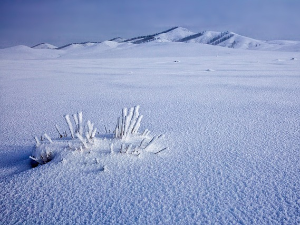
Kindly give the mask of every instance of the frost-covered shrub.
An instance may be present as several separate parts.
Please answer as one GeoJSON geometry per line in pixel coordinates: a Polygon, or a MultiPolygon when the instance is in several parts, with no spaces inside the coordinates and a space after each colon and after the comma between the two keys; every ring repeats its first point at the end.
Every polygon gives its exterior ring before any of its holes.
{"type": "MultiPolygon", "coordinates": [[[[33,155],[29,157],[34,161],[39,164],[44,164],[52,160],[53,156],[53,151],[52,153],[51,149],[47,148],[47,146],[42,144],[41,143],[38,139],[39,138],[35,137],[36,143],[36,144],[33,150],[32,154],[33,155]]],[[[48,138],[49,143],[53,143],[50,137],[46,134],[44,134],[44,136],[47,140],[48,138]]],[[[41,140],[43,137],[42,135],[41,140]]]]}
{"type": "Polygon", "coordinates": [[[94,139],[98,128],[94,128],[94,124],[89,121],[86,122],[86,126],[83,126],[82,112],[76,113],[78,114],[73,114],[73,118],[75,123],[75,127],[74,129],[69,115],[65,115],[64,117],[68,126],[70,133],[70,135],[73,141],[69,140],[69,138],[66,131],[62,133],[58,125],[55,126],[57,131],[59,135],[60,140],[53,141],[46,133],[42,136],[40,141],[36,136],[35,138],[36,144],[32,152],[32,156],[29,157],[39,164],[44,164],[52,160],[57,152],[59,152],[62,147],[66,147],[65,144],[68,143],[68,148],[73,150],[82,149],[87,149],[91,147],[94,143],[94,139]]]}
{"type": "Polygon", "coordinates": [[[53,140],[46,134],[42,135],[40,141],[36,136],[35,138],[36,144],[30,157],[35,163],[41,165],[47,163],[52,160],[58,155],[61,157],[62,152],[71,151],[93,151],[108,152],[113,155],[113,154],[120,153],[129,155],[138,156],[144,152],[148,152],[156,154],[168,149],[166,148],[162,148],[157,145],[159,139],[163,137],[163,135],[159,135],[151,137],[148,129],[141,133],[138,131],[141,125],[141,121],[143,117],[139,112],[139,106],[136,106],[129,109],[125,108],[122,110],[122,114],[118,119],[114,132],[112,134],[108,134],[96,136],[97,130],[89,120],[85,124],[83,121],[83,117],[82,112],[72,115],[73,121],[69,115],[64,116],[69,132],[66,131],[62,132],[59,126],[55,125],[59,138],[53,140]],[[107,150],[103,151],[103,146],[107,146],[107,150]]]}
{"type": "MultiPolygon", "coordinates": [[[[160,135],[152,137],[149,136],[150,132],[147,128],[143,133],[139,133],[139,130],[143,116],[144,115],[140,115],[139,110],[140,106],[138,105],[129,109],[123,107],[122,114],[119,118],[118,116],[116,127],[114,132],[114,136],[116,139],[120,139],[122,143],[120,149],[119,153],[125,153],[139,156],[142,151],[151,150],[151,146],[159,139],[165,135],[160,135]]],[[[164,150],[167,148],[157,151],[155,154],[164,150]]]]}

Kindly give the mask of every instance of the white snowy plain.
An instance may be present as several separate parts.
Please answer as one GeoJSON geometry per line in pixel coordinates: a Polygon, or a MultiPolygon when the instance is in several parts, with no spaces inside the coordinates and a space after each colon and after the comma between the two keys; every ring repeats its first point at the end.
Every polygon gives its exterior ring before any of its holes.
{"type": "Polygon", "coordinates": [[[300,224],[300,73],[300,52],[255,51],[232,49],[192,43],[151,43],[139,45],[105,42],[94,46],[78,47],[74,46],[64,50],[33,49],[23,46],[0,50],[0,224],[300,224]],[[55,124],[68,131],[63,115],[83,111],[83,118],[92,120],[100,133],[105,134],[105,128],[112,130],[123,107],[129,107],[140,104],[140,112],[144,115],[140,130],[149,129],[155,134],[165,134],[163,144],[169,149],[160,153],[138,157],[124,154],[94,151],[71,151],[64,161],[53,161],[31,169],[29,156],[35,143],[33,137],[46,133],[54,139],[58,137],[55,124]]]}

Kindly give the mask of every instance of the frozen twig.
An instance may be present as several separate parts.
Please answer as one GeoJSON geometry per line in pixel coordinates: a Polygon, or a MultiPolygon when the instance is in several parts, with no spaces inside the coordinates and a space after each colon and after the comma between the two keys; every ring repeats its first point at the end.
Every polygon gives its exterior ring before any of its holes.
{"type": "Polygon", "coordinates": [[[127,108],[123,108],[122,113],[122,120],[121,133],[120,137],[122,138],[124,134],[125,130],[125,122],[127,114],[127,108]]]}
{"type": "Polygon", "coordinates": [[[147,129],[145,129],[145,130],[142,134],[142,136],[148,136],[150,133],[151,132],[147,129]]]}
{"type": "Polygon", "coordinates": [[[78,115],[78,120],[79,126],[78,124],[79,128],[79,134],[82,135],[83,133],[83,124],[82,126],[83,120],[83,116],[82,112],[79,112],[78,115]]]}
{"type": "Polygon", "coordinates": [[[45,133],[44,136],[50,143],[53,143],[52,139],[45,133]]]}
{"type": "Polygon", "coordinates": [[[97,130],[97,128],[94,128],[94,129],[90,138],[94,138],[96,134],[97,130]]]}
{"type": "Polygon", "coordinates": [[[168,147],[166,147],[162,149],[157,152],[153,153],[156,154],[157,154],[168,149],[168,147]]]}
{"type": "Polygon", "coordinates": [[[88,120],[87,123],[88,129],[88,133],[91,138],[92,135],[94,124],[92,123],[88,120]]]}
{"type": "Polygon", "coordinates": [[[77,114],[73,114],[73,118],[75,122],[75,133],[78,133],[79,131],[79,123],[77,114]]]}
{"type": "Polygon", "coordinates": [[[141,121],[143,117],[143,115],[140,115],[137,120],[133,128],[131,133],[134,134],[136,134],[137,133],[140,126],[141,121]]]}
{"type": "Polygon", "coordinates": [[[144,138],[141,142],[139,146],[140,149],[145,142],[146,142],[146,138],[144,138]]]}
{"type": "Polygon", "coordinates": [[[62,133],[61,133],[58,125],[56,124],[55,126],[58,133],[59,133],[59,137],[62,138],[63,137],[62,133]]]}
{"type": "Polygon", "coordinates": [[[71,123],[69,115],[67,115],[69,114],[65,115],[65,119],[68,125],[71,135],[72,138],[74,138],[74,133],[72,123],[71,123]]]}
{"type": "Polygon", "coordinates": [[[85,140],[84,139],[81,134],[77,133],[76,135],[78,138],[82,143],[85,148],[89,148],[88,147],[85,140]]]}
{"type": "Polygon", "coordinates": [[[165,136],[162,134],[157,136],[156,137],[155,135],[144,149],[146,150],[147,149],[151,147],[149,146],[152,146],[154,142],[163,137],[165,136]]]}
{"type": "Polygon", "coordinates": [[[136,120],[137,120],[139,116],[139,111],[138,113],[139,107],[139,105],[138,105],[134,107],[133,110],[133,114],[131,118],[129,127],[128,128],[127,135],[133,134],[132,133],[132,131],[136,122],[136,120]]]}
{"type": "Polygon", "coordinates": [[[93,144],[93,141],[90,136],[88,132],[86,132],[86,139],[88,143],[93,144]]]}
{"type": "Polygon", "coordinates": [[[111,142],[110,149],[110,153],[113,154],[114,154],[113,142],[112,144],[111,142]]]}
{"type": "Polygon", "coordinates": [[[39,147],[40,145],[40,143],[37,137],[35,136],[34,138],[36,142],[36,147],[39,147]]]}
{"type": "Polygon", "coordinates": [[[120,149],[120,153],[125,153],[123,152],[125,148],[125,144],[122,144],[120,149]]]}
{"type": "Polygon", "coordinates": [[[132,144],[130,144],[127,148],[125,152],[126,153],[128,153],[129,154],[132,148],[132,144]]]}

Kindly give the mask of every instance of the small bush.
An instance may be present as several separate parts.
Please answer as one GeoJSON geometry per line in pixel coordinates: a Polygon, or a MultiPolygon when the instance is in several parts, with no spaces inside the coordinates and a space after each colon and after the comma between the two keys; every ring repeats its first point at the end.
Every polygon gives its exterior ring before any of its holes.
{"type": "Polygon", "coordinates": [[[139,112],[139,106],[136,106],[129,109],[125,108],[122,111],[122,115],[117,119],[117,123],[114,132],[110,134],[97,135],[97,128],[95,128],[93,123],[88,120],[84,126],[82,112],[72,115],[73,119],[73,124],[69,115],[64,116],[69,132],[69,136],[66,131],[62,132],[59,126],[55,125],[59,138],[52,140],[46,133],[42,135],[40,141],[36,136],[35,139],[36,143],[33,149],[32,154],[30,157],[33,161],[33,165],[42,165],[47,163],[54,159],[56,156],[64,151],[86,151],[84,150],[90,151],[96,142],[99,144],[101,142],[108,146],[108,153],[113,154],[118,153],[127,154],[135,156],[139,156],[143,152],[151,152],[155,154],[160,153],[168,148],[163,148],[157,149],[156,142],[164,136],[161,135],[150,137],[150,132],[147,128],[144,132],[139,133],[139,129],[141,125],[141,121],[143,117],[139,112]]]}

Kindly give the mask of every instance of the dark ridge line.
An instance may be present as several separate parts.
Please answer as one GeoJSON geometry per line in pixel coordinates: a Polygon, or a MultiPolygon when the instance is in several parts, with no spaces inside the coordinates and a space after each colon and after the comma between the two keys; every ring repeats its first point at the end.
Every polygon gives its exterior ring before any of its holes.
{"type": "MultiPolygon", "coordinates": [[[[40,43],[33,46],[30,48],[34,48],[38,46],[44,44],[48,44],[46,43],[42,42],[44,43],[40,43]]],[[[58,47],[54,48],[52,49],[58,49],[56,48],[58,47]]]]}
{"type": "Polygon", "coordinates": [[[210,44],[213,45],[218,45],[223,42],[229,39],[235,35],[233,34],[230,34],[226,35],[221,38],[217,40],[210,44]]]}
{"type": "Polygon", "coordinates": [[[155,36],[149,36],[151,37],[146,37],[141,40],[139,40],[131,43],[135,44],[139,44],[149,42],[155,40],[155,36]]]}
{"type": "MultiPolygon", "coordinates": [[[[142,39],[137,41],[135,42],[143,43],[142,41],[143,39],[147,39],[148,40],[152,38],[154,39],[154,36],[160,35],[161,34],[166,33],[178,28],[179,27],[173,27],[173,28],[166,30],[162,32],[156,33],[151,35],[139,36],[137,37],[124,40],[123,42],[128,42],[133,41],[138,39],[142,39]]],[[[138,44],[134,42],[132,42],[135,44],[138,44]]]]}
{"type": "Polygon", "coordinates": [[[230,31],[225,31],[227,32],[221,32],[221,34],[213,38],[207,42],[207,44],[211,44],[219,39],[220,39],[224,36],[230,33],[228,32],[230,31]]]}
{"type": "Polygon", "coordinates": [[[177,42],[185,42],[199,37],[203,35],[206,31],[205,31],[192,35],[188,36],[184,38],[177,40],[177,42]]]}
{"type": "MultiPolygon", "coordinates": [[[[73,43],[69,44],[56,48],[58,49],[62,49],[69,46],[73,45],[73,43]]],[[[75,44],[75,43],[74,42],[74,44],[75,44]]]]}
{"type": "Polygon", "coordinates": [[[57,49],[62,49],[72,45],[81,45],[89,43],[97,44],[98,43],[102,43],[100,42],[91,42],[87,41],[87,42],[76,43],[72,43],[56,48],[57,49]]]}
{"type": "Polygon", "coordinates": [[[120,37],[116,37],[109,40],[110,41],[114,41],[118,39],[123,39],[120,37]]]}

